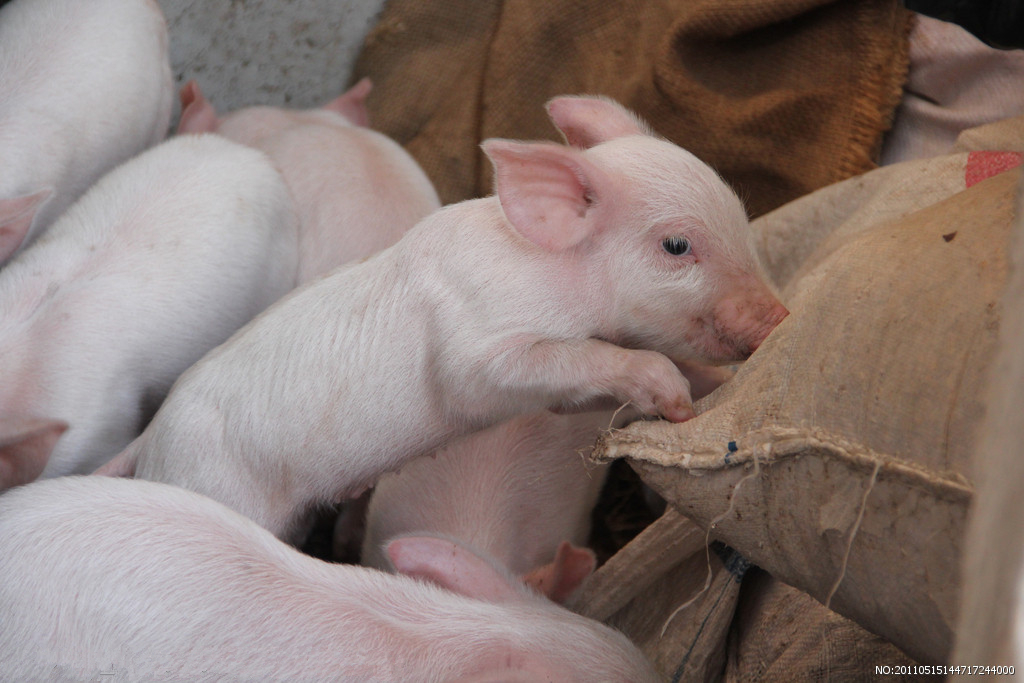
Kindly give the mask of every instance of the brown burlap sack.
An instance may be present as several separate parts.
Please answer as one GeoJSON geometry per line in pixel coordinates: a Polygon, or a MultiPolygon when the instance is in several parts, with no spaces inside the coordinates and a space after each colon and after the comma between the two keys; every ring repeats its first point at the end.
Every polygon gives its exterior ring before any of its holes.
{"type": "MultiPolygon", "coordinates": [[[[970,457],[982,414],[985,379],[1000,320],[998,305],[1006,279],[1005,252],[1019,171],[979,179],[1020,161],[1020,155],[983,152],[882,169],[810,196],[758,221],[765,258],[792,313],[729,383],[697,405],[701,414],[689,423],[641,422],[602,440],[597,457],[630,456],[642,477],[677,508],[752,561],[928,664],[948,657],[957,609],[962,532],[971,492],[970,457]],[[917,180],[923,195],[939,196],[944,188],[972,186],[924,209],[905,213],[922,200],[913,187],[892,182],[901,172],[917,180]],[[954,174],[946,180],[921,181],[929,172],[954,174]],[[860,201],[844,201],[845,191],[860,201]]],[[[1024,120],[1006,123],[1024,132],[1024,120]]]]}
{"type": "MultiPolygon", "coordinates": [[[[997,354],[993,362],[987,401],[988,410],[974,453],[974,476],[977,483],[975,500],[970,513],[964,548],[964,589],[956,643],[951,663],[974,666],[1013,666],[1016,674],[1024,673],[1024,593],[1024,506],[1020,503],[1024,488],[1024,410],[1024,343],[1024,248],[1024,206],[1018,205],[1018,214],[1010,249],[1011,273],[1003,299],[1002,323],[997,354]]],[[[959,677],[973,679],[976,675],[963,672],[959,677]]]]}
{"type": "Polygon", "coordinates": [[[720,171],[747,201],[748,209],[756,216],[810,191],[873,168],[880,141],[900,97],[908,66],[908,35],[912,15],[890,0],[605,0],[433,1],[391,0],[364,44],[353,77],[371,76],[376,85],[368,103],[374,127],[400,141],[423,166],[446,203],[490,193],[492,170],[477,146],[484,138],[559,139],[542,106],[556,94],[607,94],[638,112],[661,134],[688,149],[720,171]]]}
{"type": "MultiPolygon", "coordinates": [[[[706,547],[706,532],[671,508],[590,577],[568,605],[577,612],[617,627],[641,647],[666,680],[687,682],[700,681],[833,681],[865,681],[877,679],[875,666],[912,666],[916,663],[890,644],[830,610],[803,593],[777,581],[749,563],[735,551],[718,544],[706,547]]],[[[893,680],[918,680],[916,676],[890,675],[893,680]]]]}
{"type": "Polygon", "coordinates": [[[852,683],[878,681],[885,672],[885,681],[919,681],[933,678],[922,674],[913,674],[916,663],[892,645],[862,629],[853,622],[827,609],[804,593],[788,586],[755,568],[744,577],[740,600],[729,636],[726,667],[723,679],[726,683],[793,682],[852,683]]]}
{"type": "Polygon", "coordinates": [[[622,549],[587,580],[568,605],[573,610],[619,629],[642,649],[666,680],[691,682],[720,680],[725,666],[726,640],[739,595],[740,583],[750,564],[734,551],[718,544],[713,549],[707,548],[705,532],[670,508],[666,513],[622,549]]]}

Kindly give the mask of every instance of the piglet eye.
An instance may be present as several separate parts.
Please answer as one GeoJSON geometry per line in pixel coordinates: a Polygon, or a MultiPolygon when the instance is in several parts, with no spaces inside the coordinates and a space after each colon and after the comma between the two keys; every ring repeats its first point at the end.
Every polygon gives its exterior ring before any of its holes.
{"type": "Polygon", "coordinates": [[[672,255],[679,256],[689,255],[692,251],[691,243],[686,239],[679,236],[672,236],[666,238],[662,241],[662,245],[666,252],[672,255]]]}

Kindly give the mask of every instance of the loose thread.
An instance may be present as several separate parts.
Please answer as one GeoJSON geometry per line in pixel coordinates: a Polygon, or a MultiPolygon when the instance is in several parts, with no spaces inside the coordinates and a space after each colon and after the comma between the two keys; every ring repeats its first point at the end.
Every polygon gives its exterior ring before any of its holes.
{"type": "Polygon", "coordinates": [[[617,430],[613,426],[620,412],[622,411],[631,405],[632,401],[627,401],[617,408],[614,412],[610,419],[609,424],[606,431],[610,433],[617,430]]]}
{"type": "Polygon", "coordinates": [[[707,573],[705,583],[702,589],[692,597],[673,611],[664,623],[659,636],[659,640],[664,637],[668,627],[673,619],[682,611],[690,606],[701,596],[709,590],[713,576],[710,561],[710,550],[708,546],[705,546],[707,566],[707,573]]]}
{"type": "Polygon", "coordinates": [[[753,458],[754,466],[752,471],[741,478],[731,492],[729,505],[725,512],[711,520],[706,531],[705,544],[707,571],[704,587],[688,600],[673,611],[663,625],[659,638],[663,638],[672,620],[682,611],[690,606],[710,588],[713,575],[710,559],[710,532],[713,527],[732,513],[735,507],[735,499],[740,488],[746,481],[759,475],[759,459],[755,453],[753,458]]]}
{"type": "Polygon", "coordinates": [[[857,517],[851,529],[842,561],[840,574],[831,588],[824,604],[826,608],[830,608],[830,603],[846,574],[849,557],[851,553],[853,541],[859,529],[865,512],[867,499],[877,480],[877,476],[881,466],[881,461],[876,461],[872,475],[868,485],[863,495],[857,517]]]}

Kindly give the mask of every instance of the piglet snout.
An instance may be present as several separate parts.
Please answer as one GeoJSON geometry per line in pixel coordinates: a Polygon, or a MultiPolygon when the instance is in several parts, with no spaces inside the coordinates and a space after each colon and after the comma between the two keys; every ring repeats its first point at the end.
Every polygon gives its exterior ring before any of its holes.
{"type": "Polygon", "coordinates": [[[760,347],[764,340],[790,312],[766,289],[754,292],[745,290],[733,296],[724,298],[716,308],[713,327],[718,341],[726,351],[725,355],[731,355],[733,360],[744,360],[760,347]]]}
{"type": "Polygon", "coordinates": [[[764,340],[778,325],[783,319],[789,315],[789,311],[779,302],[776,300],[767,313],[760,328],[751,340],[749,344],[749,353],[751,354],[758,349],[764,340]]]}

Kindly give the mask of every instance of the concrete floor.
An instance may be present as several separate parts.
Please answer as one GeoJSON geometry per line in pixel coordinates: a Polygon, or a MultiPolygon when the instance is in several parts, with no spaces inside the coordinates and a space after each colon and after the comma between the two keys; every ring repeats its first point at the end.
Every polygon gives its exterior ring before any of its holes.
{"type": "Polygon", "coordinates": [[[190,79],[196,79],[205,94],[221,112],[256,104],[279,105],[300,108],[322,105],[343,91],[365,35],[374,24],[386,0],[158,0],[168,20],[171,63],[179,85],[190,79]]]}

